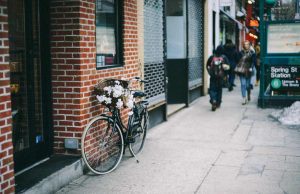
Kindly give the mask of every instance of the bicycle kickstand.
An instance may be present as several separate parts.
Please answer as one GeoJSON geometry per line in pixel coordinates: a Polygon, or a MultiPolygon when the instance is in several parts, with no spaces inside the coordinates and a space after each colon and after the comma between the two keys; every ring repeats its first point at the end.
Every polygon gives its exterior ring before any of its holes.
{"type": "Polygon", "coordinates": [[[139,163],[139,161],[137,157],[134,153],[132,153],[134,157],[135,158],[137,163],[139,163]]]}

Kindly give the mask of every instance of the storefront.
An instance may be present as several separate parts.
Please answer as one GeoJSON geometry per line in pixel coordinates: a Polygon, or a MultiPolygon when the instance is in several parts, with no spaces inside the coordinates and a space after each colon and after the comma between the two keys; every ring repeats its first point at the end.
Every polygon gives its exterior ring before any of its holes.
{"type": "Polygon", "coordinates": [[[1,87],[0,91],[1,101],[1,118],[0,123],[1,131],[0,135],[1,155],[0,169],[1,191],[9,193],[13,192],[15,183],[14,180],[14,175],[29,166],[50,156],[52,148],[51,145],[53,135],[51,131],[52,124],[50,75],[51,67],[50,63],[49,34],[49,6],[45,1],[41,5],[39,0],[30,1],[16,0],[4,1],[0,1],[1,19],[0,23],[1,37],[1,50],[0,54],[1,74],[1,87]]]}
{"type": "Polygon", "coordinates": [[[241,18],[239,18],[241,21],[233,17],[226,12],[222,10],[220,10],[220,41],[222,45],[226,44],[226,40],[230,40],[235,44],[238,49],[241,49],[241,46],[243,42],[247,37],[246,36],[246,32],[249,31],[243,23],[243,19],[241,18]]]}
{"type": "Polygon", "coordinates": [[[0,65],[1,71],[0,78],[1,116],[0,123],[1,131],[0,135],[1,157],[0,167],[1,191],[9,193],[13,192],[15,185],[14,176],[39,163],[46,160],[53,154],[63,154],[80,155],[80,139],[82,131],[91,118],[99,114],[102,110],[96,100],[93,90],[94,85],[101,79],[112,77],[120,78],[129,78],[141,76],[138,49],[138,39],[137,35],[139,30],[137,22],[137,1],[125,0],[114,1],[110,0],[100,0],[89,2],[80,0],[68,1],[54,0],[47,2],[36,0],[31,1],[19,0],[0,0],[0,65]],[[70,140],[74,143],[69,147],[65,144],[65,140],[70,140]]]}
{"type": "Polygon", "coordinates": [[[9,48],[10,76],[11,98],[12,124],[12,130],[15,165],[15,171],[18,171],[36,162],[49,156],[51,152],[50,142],[53,135],[51,125],[52,121],[51,112],[51,93],[50,74],[51,68],[50,64],[49,47],[48,15],[49,11],[46,9],[50,6],[41,5],[39,0],[30,1],[16,0],[9,0],[8,5],[9,48]]]}
{"type": "Polygon", "coordinates": [[[237,23],[236,21],[225,12],[221,10],[220,11],[220,41],[222,45],[226,44],[226,40],[230,40],[234,43],[238,42],[238,38],[237,40],[239,33],[237,23]]]}
{"type": "Polygon", "coordinates": [[[144,78],[151,81],[145,85],[145,89],[147,97],[150,102],[150,125],[152,126],[163,121],[171,114],[186,106],[191,102],[203,94],[203,82],[204,28],[204,1],[186,0],[167,1],[159,0],[144,0],[144,78]]]}
{"type": "Polygon", "coordinates": [[[166,1],[166,26],[167,48],[167,60],[168,100],[169,108],[173,105],[180,107],[181,104],[188,106],[190,102],[203,95],[203,82],[204,52],[204,1],[188,0],[180,0],[172,1],[166,1]]]}

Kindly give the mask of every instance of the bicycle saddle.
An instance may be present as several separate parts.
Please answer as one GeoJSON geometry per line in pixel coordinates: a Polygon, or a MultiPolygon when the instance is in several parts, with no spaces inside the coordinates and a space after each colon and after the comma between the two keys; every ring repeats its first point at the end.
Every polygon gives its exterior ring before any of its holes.
{"type": "Polygon", "coordinates": [[[141,103],[147,106],[149,105],[149,102],[147,101],[141,101],[141,103]]]}
{"type": "Polygon", "coordinates": [[[144,92],[140,91],[134,91],[133,96],[134,97],[145,97],[146,95],[144,92]]]}

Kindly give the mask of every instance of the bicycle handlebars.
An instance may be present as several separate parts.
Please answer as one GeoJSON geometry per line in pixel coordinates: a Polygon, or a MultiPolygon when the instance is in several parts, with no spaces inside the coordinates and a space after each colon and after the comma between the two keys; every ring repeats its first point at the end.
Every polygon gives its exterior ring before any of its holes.
{"type": "Polygon", "coordinates": [[[148,81],[147,80],[143,80],[139,77],[136,77],[131,80],[142,82],[140,83],[148,83],[148,81]]]}

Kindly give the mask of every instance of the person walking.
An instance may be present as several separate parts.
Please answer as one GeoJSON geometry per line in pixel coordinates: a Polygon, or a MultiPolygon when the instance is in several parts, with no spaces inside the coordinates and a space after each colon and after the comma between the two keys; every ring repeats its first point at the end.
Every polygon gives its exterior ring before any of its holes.
{"type": "Polygon", "coordinates": [[[226,57],[227,57],[229,61],[230,69],[228,72],[228,90],[231,91],[232,91],[234,86],[236,85],[234,84],[235,78],[235,74],[234,70],[236,66],[237,62],[238,53],[235,46],[231,40],[227,38],[226,43],[224,46],[224,53],[226,57]]]}
{"type": "Polygon", "coordinates": [[[251,83],[251,78],[253,74],[254,68],[256,64],[256,56],[254,51],[250,49],[250,42],[246,40],[243,45],[243,49],[240,51],[239,56],[239,61],[235,69],[235,72],[239,75],[241,84],[241,91],[243,100],[242,105],[248,104],[246,103],[251,100],[251,88],[252,90],[251,83]],[[246,97],[247,94],[247,99],[246,97]]]}
{"type": "Polygon", "coordinates": [[[210,102],[212,106],[211,110],[214,111],[221,106],[222,100],[222,88],[225,72],[225,70],[229,70],[230,66],[229,67],[229,62],[227,58],[223,53],[223,46],[219,45],[221,46],[218,46],[213,55],[208,58],[206,66],[208,72],[210,76],[210,83],[209,88],[210,102]]]}

